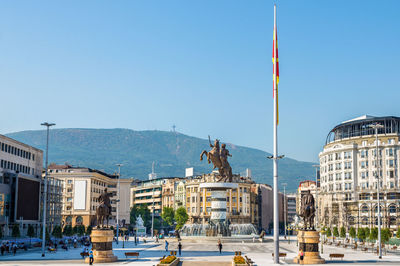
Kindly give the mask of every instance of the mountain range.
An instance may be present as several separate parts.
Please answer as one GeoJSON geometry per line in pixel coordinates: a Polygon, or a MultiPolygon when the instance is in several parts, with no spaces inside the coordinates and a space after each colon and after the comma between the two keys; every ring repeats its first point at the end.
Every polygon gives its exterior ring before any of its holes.
{"type": "MultiPolygon", "coordinates": [[[[158,177],[183,177],[185,173],[185,168],[194,167],[194,174],[210,173],[213,165],[207,163],[206,157],[202,162],[199,156],[203,150],[210,150],[208,139],[202,139],[175,132],[159,131],[155,130],[141,131],[126,129],[54,129],[50,130],[49,153],[49,162],[60,164],[69,164],[75,166],[87,167],[104,171],[108,173],[113,173],[117,171],[116,163],[122,163],[121,178],[133,177],[142,180],[147,179],[152,169],[152,163],[155,162],[155,171],[158,177]]],[[[234,173],[245,174],[246,168],[251,169],[253,180],[259,183],[264,183],[272,185],[272,161],[266,158],[272,154],[260,150],[227,143],[227,147],[232,155],[229,160],[234,173]]],[[[302,180],[309,179],[314,180],[315,173],[311,162],[304,162],[285,157],[279,161],[279,184],[287,183],[287,191],[295,191],[302,180]]],[[[6,134],[7,136],[45,151],[46,139],[46,131],[41,129],[36,131],[24,131],[6,134]]]]}

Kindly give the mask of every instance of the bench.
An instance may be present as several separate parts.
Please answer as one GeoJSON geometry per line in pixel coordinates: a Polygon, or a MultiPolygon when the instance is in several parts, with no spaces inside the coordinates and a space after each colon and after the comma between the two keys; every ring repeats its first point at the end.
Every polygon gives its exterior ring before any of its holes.
{"type": "Polygon", "coordinates": [[[235,251],[235,256],[241,256],[241,251],[235,251]]]}
{"type": "Polygon", "coordinates": [[[170,251],[170,255],[172,256],[176,256],[177,252],[178,251],[170,251]]]}
{"type": "Polygon", "coordinates": [[[329,256],[332,261],[332,258],[341,258],[343,261],[344,255],[344,254],[335,253],[331,253],[329,256]]]}
{"type": "Polygon", "coordinates": [[[254,263],[254,261],[253,261],[249,258],[246,256],[245,255],[246,263],[249,265],[253,265],[254,263]]]}
{"type": "MultiPolygon", "coordinates": [[[[287,255],[287,253],[279,253],[279,257],[281,257],[285,258],[287,255]]],[[[274,253],[272,253],[272,257],[274,257],[274,253]]]]}
{"type": "Polygon", "coordinates": [[[129,257],[136,256],[138,260],[139,252],[125,252],[126,259],[129,255],[129,257]]]}
{"type": "Polygon", "coordinates": [[[361,249],[361,251],[366,252],[369,250],[367,249],[369,248],[365,247],[361,249]]]}
{"type": "Polygon", "coordinates": [[[393,250],[397,250],[397,246],[393,246],[391,249],[393,250]]]}
{"type": "Polygon", "coordinates": [[[89,253],[88,252],[82,252],[79,254],[83,257],[81,258],[86,258],[84,257],[89,256],[89,253]]]}

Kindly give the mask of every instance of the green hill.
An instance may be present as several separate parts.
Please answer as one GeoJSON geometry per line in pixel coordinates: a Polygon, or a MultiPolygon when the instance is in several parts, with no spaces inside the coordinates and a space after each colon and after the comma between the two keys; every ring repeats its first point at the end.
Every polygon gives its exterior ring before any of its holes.
{"type": "MultiPolygon", "coordinates": [[[[123,163],[121,173],[123,177],[133,177],[146,180],[151,170],[152,161],[156,161],[155,171],[159,177],[184,176],[184,170],[188,167],[194,167],[195,174],[209,173],[213,167],[204,160],[200,162],[199,157],[202,150],[209,150],[208,140],[193,137],[178,133],[161,131],[137,131],[126,129],[52,129],[50,135],[49,162],[60,164],[68,163],[75,166],[83,166],[98,169],[110,173],[116,172],[116,163],[123,163]]],[[[234,173],[245,173],[246,167],[251,169],[253,178],[256,182],[265,183],[272,185],[272,161],[265,158],[271,154],[260,150],[228,144],[228,148],[233,156],[230,161],[234,173]]],[[[288,183],[287,191],[294,191],[302,179],[314,179],[314,171],[310,162],[303,162],[288,158],[279,161],[279,175],[280,183],[288,183]]],[[[7,134],[7,136],[41,149],[45,151],[46,131],[25,131],[7,134]]]]}

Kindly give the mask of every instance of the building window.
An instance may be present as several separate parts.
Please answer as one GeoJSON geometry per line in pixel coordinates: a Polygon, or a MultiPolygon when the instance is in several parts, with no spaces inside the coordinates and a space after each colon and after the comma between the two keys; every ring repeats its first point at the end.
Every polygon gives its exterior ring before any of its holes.
{"type": "Polygon", "coordinates": [[[390,205],[389,208],[389,213],[396,213],[396,206],[394,205],[390,205]]]}

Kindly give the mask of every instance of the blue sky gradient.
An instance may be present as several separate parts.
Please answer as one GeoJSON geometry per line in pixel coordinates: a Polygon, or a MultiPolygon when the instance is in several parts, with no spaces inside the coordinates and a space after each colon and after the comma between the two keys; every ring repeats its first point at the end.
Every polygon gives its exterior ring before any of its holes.
{"type": "Polygon", "coordinates": [[[209,134],[226,142],[272,151],[272,61],[273,2],[278,2],[278,29],[280,72],[279,98],[280,102],[279,153],[301,160],[316,161],[330,129],[340,122],[365,114],[380,116],[389,115],[400,116],[399,100],[400,66],[400,1],[394,1],[184,1],[3,1],[0,10],[0,95],[1,103],[0,130],[2,134],[23,130],[39,129],[42,121],[56,122],[58,128],[82,127],[89,128],[118,128],[171,130],[171,125],[176,124],[178,132],[204,138],[209,134]]]}

